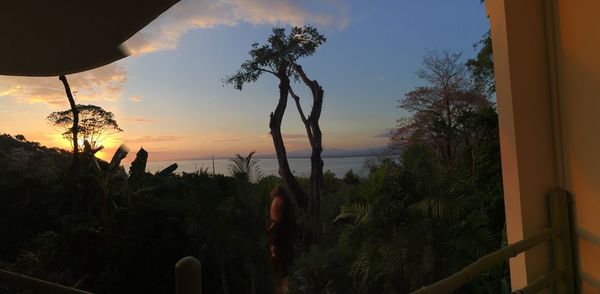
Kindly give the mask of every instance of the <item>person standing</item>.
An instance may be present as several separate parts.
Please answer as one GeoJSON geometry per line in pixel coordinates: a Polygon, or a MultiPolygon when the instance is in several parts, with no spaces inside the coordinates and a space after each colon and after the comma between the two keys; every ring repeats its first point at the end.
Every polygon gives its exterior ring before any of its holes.
{"type": "Polygon", "coordinates": [[[294,242],[296,235],[296,220],[295,211],[288,193],[280,184],[271,191],[271,196],[272,200],[270,210],[270,216],[271,224],[268,230],[270,235],[271,245],[270,249],[271,253],[271,261],[275,270],[275,285],[274,294],[288,293],[287,280],[288,270],[294,256],[294,242]]]}

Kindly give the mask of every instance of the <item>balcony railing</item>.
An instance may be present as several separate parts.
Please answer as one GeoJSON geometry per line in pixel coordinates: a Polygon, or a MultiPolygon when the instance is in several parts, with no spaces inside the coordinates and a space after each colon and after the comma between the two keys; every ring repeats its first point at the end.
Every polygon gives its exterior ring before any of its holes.
{"type": "Polygon", "coordinates": [[[38,279],[21,274],[4,270],[0,270],[0,291],[3,284],[13,289],[17,289],[30,291],[33,293],[62,294],[92,294],[89,292],[78,289],[69,287],[58,284],[38,279]]]}
{"type": "Polygon", "coordinates": [[[551,242],[552,252],[552,269],[523,288],[512,293],[526,294],[539,292],[549,287],[555,288],[555,293],[575,293],[574,272],[573,265],[568,194],[564,191],[557,191],[549,194],[549,208],[551,227],[543,230],[539,233],[482,257],[460,271],[442,280],[413,292],[412,294],[434,294],[451,293],[459,289],[475,279],[477,275],[493,267],[501,264],[510,258],[547,242],[551,242]]]}
{"type": "MultiPolygon", "coordinates": [[[[21,274],[0,269],[0,293],[4,293],[3,289],[11,293],[15,290],[24,290],[32,293],[49,294],[91,294],[93,293],[38,279],[21,274]]],[[[196,258],[189,256],[178,261],[175,266],[175,294],[202,294],[201,271],[201,264],[196,258]]]]}

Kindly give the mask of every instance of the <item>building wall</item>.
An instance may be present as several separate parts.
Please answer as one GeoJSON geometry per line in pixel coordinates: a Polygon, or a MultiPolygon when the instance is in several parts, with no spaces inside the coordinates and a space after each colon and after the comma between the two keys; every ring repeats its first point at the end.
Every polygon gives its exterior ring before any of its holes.
{"type": "MultiPolygon", "coordinates": [[[[496,76],[501,148],[505,196],[508,242],[512,243],[532,235],[549,225],[546,201],[547,193],[558,188],[568,190],[574,199],[575,248],[579,289],[584,293],[600,293],[600,0],[486,0],[492,35],[496,76]]],[[[550,254],[547,247],[528,251],[511,260],[511,280],[513,289],[517,289],[536,279],[550,268],[550,254]]]]}
{"type": "Polygon", "coordinates": [[[582,289],[584,293],[600,293],[600,287],[600,14],[600,0],[555,0],[557,4],[557,28],[556,32],[557,50],[558,86],[562,140],[562,152],[564,156],[564,165],[565,188],[574,196],[574,217],[576,226],[580,276],[583,281],[582,289]]]}

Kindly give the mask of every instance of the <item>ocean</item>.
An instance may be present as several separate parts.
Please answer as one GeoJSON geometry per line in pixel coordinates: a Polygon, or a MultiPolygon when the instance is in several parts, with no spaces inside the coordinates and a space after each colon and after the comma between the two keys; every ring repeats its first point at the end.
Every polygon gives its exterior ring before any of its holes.
{"type": "MultiPolygon", "coordinates": [[[[361,176],[368,176],[367,162],[376,160],[376,157],[364,156],[358,156],[356,157],[335,157],[323,158],[324,164],[324,171],[330,171],[340,178],[344,176],[351,168],[355,174],[361,176]]],[[[211,173],[213,168],[211,159],[202,159],[198,160],[183,160],[167,161],[147,162],[147,171],[153,173],[161,170],[174,163],[178,163],[178,168],[175,172],[186,172],[190,173],[202,169],[207,169],[211,173]]],[[[310,176],[310,158],[289,158],[288,160],[294,176],[306,177],[310,176]]],[[[264,175],[278,175],[278,166],[277,159],[273,158],[257,158],[259,166],[264,175]]],[[[230,159],[214,159],[214,165],[215,173],[219,174],[230,175],[228,167],[230,163],[230,159]]]]}

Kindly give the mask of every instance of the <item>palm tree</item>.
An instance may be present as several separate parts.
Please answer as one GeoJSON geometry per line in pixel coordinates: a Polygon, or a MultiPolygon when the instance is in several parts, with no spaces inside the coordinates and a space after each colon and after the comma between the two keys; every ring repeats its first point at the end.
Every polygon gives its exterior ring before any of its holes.
{"type": "Polygon", "coordinates": [[[239,154],[235,154],[235,157],[230,159],[229,170],[234,178],[239,179],[245,179],[252,183],[257,183],[263,178],[263,174],[259,167],[257,159],[253,158],[255,151],[253,151],[245,157],[239,154]]]}

